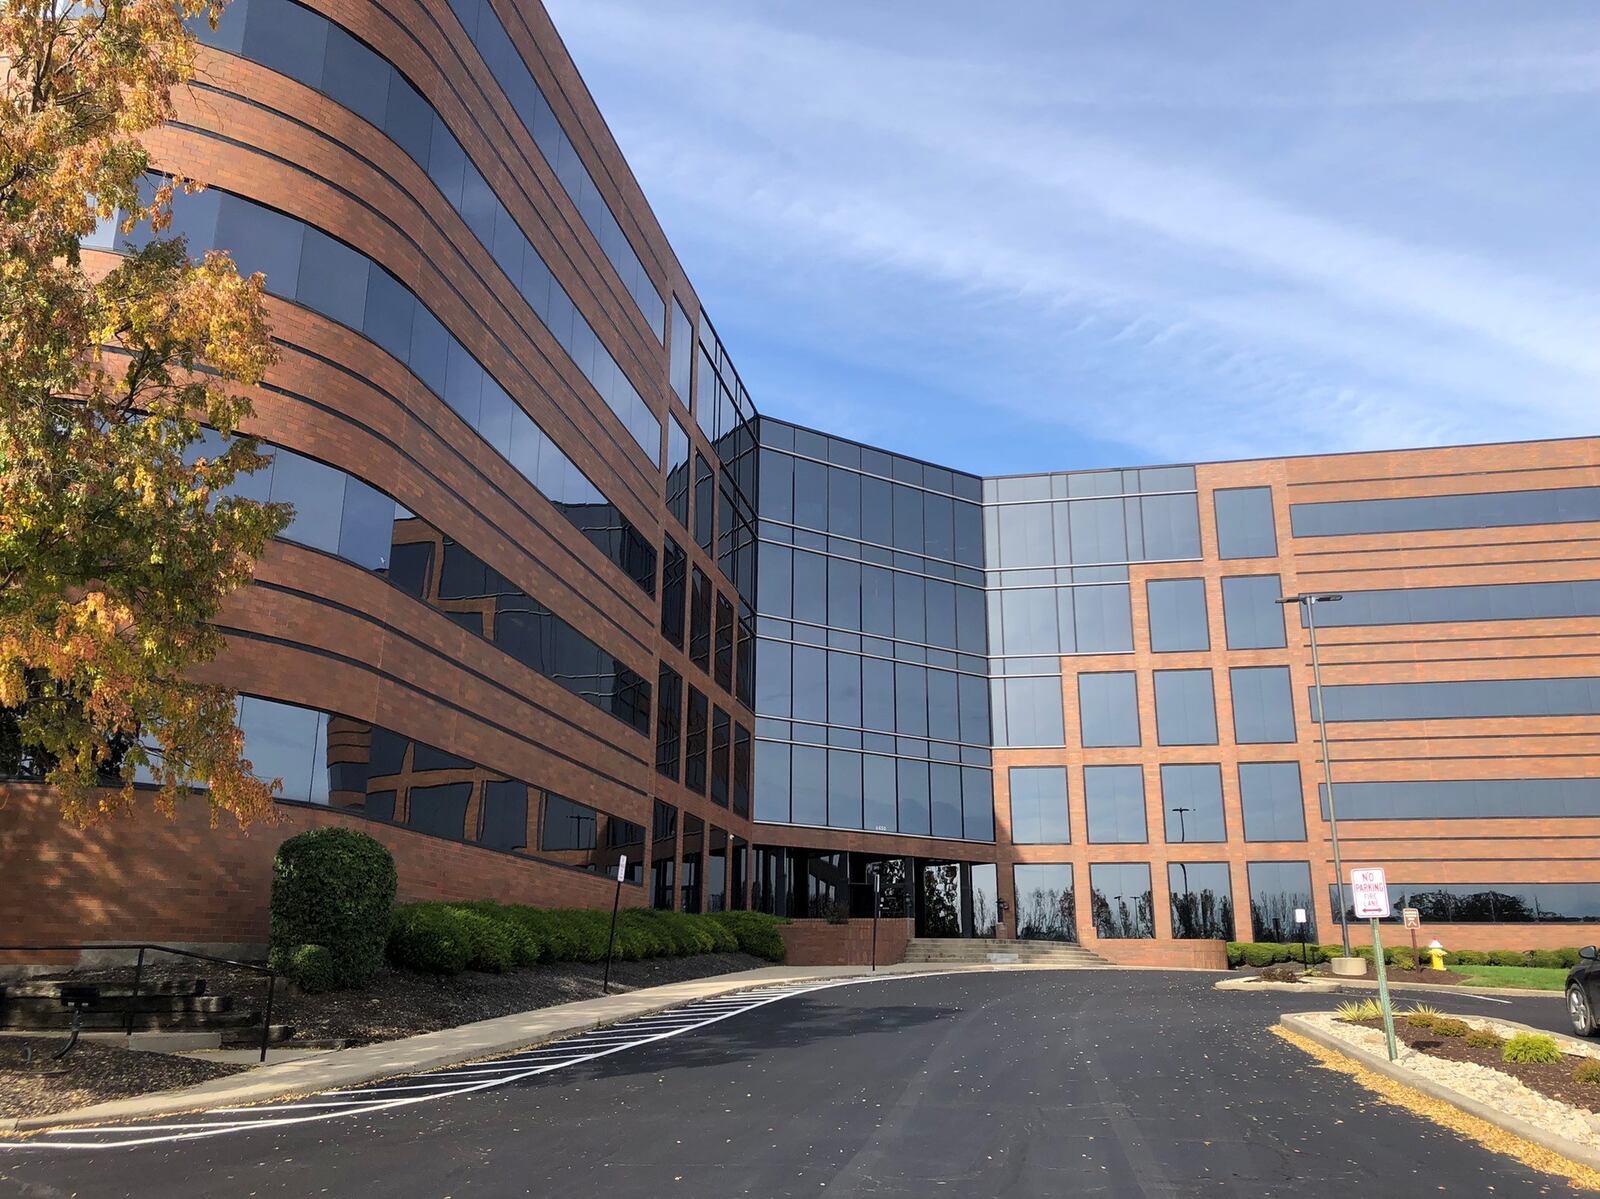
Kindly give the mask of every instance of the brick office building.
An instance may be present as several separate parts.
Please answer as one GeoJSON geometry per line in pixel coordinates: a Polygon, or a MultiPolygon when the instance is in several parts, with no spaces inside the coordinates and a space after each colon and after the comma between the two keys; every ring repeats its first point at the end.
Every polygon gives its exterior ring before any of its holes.
{"type": "MultiPolygon", "coordinates": [[[[284,785],[277,826],[211,830],[197,812],[64,829],[35,784],[12,782],[0,812],[0,925],[15,939],[259,943],[272,848],[299,828],[338,821],[372,831],[395,851],[404,896],[604,904],[617,859],[629,859],[625,902],[696,909],[750,905],[797,916],[868,910],[872,882],[926,934],[1076,938],[1120,960],[1181,959],[1186,938],[1293,939],[1293,908],[1310,908],[1316,939],[1336,939],[1331,859],[1304,617],[1273,602],[1302,591],[1343,594],[1316,609],[1345,863],[1380,865],[1446,945],[1519,947],[1588,943],[1600,921],[1600,440],[1582,440],[982,479],[760,416],[541,7],[493,0],[233,1],[177,122],[151,138],[157,165],[212,185],[178,204],[177,229],[265,274],[281,359],[257,395],[254,430],[278,449],[251,492],[296,503],[299,516],[223,616],[229,647],[210,673],[239,690],[249,757],[284,785]]],[[[106,227],[90,252],[115,253],[128,239],[106,227]]]]}

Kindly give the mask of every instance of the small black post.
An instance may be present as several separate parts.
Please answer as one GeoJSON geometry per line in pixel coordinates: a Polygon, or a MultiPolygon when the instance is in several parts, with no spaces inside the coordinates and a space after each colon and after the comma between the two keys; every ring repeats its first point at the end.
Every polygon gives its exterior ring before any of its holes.
{"type": "Polygon", "coordinates": [[[260,1048],[260,1062],[265,1063],[266,1059],[271,1027],[271,1021],[275,991],[276,973],[268,973],[267,995],[263,1020],[263,1030],[260,1048]]]}
{"type": "Polygon", "coordinates": [[[1300,929],[1301,933],[1302,955],[1302,964],[1304,973],[1310,973],[1311,967],[1307,953],[1306,930],[1306,922],[1301,922],[1300,929]]]}
{"type": "Polygon", "coordinates": [[[881,907],[880,888],[880,877],[881,865],[873,871],[873,913],[871,963],[872,972],[876,971],[876,946],[879,916],[881,907]]]}
{"type": "Polygon", "coordinates": [[[131,1036],[133,1032],[133,1026],[135,1009],[140,992],[142,975],[145,953],[145,946],[139,946],[132,992],[125,1018],[125,1034],[131,1036]]]}
{"type": "Polygon", "coordinates": [[[616,878],[613,909],[609,935],[603,984],[603,995],[609,994],[609,977],[612,961],[616,925],[620,903],[620,892],[626,869],[626,857],[624,854],[619,861],[616,878]]]}

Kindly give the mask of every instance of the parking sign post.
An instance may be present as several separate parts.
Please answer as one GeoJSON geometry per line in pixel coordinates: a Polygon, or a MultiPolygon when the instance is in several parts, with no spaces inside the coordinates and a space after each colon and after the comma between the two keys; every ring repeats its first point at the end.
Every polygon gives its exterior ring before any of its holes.
{"type": "Polygon", "coordinates": [[[611,969],[617,920],[620,903],[621,888],[626,876],[627,858],[625,854],[619,856],[616,872],[616,887],[606,957],[603,982],[603,994],[609,994],[609,976],[611,969]]]}
{"type": "Polygon", "coordinates": [[[1357,918],[1370,919],[1375,966],[1389,1061],[1394,1061],[1398,1056],[1391,1005],[1387,985],[1379,921],[1391,916],[1392,912],[1384,869],[1379,868],[1363,868],[1350,871],[1354,911],[1357,918]]]}

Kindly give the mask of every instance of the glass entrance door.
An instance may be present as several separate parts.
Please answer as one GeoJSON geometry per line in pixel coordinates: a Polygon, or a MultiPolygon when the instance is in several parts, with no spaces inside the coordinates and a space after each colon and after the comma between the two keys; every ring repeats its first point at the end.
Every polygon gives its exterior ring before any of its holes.
{"type": "Polygon", "coordinates": [[[997,904],[996,870],[993,864],[950,863],[921,861],[917,863],[918,886],[916,893],[915,927],[917,936],[932,938],[993,937],[995,933],[997,904]]]}

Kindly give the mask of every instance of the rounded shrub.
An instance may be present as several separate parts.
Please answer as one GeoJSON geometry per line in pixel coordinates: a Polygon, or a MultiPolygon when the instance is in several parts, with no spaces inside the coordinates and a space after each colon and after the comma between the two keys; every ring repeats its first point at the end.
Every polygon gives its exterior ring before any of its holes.
{"type": "Polygon", "coordinates": [[[516,966],[521,955],[519,948],[520,935],[515,925],[503,919],[470,909],[463,908],[455,910],[468,942],[467,969],[491,973],[505,973],[516,966]]]}
{"type": "Polygon", "coordinates": [[[1558,1044],[1553,1037],[1544,1034],[1520,1033],[1508,1039],[1502,1050],[1502,1060],[1511,1063],[1534,1064],[1554,1064],[1561,1060],[1562,1054],[1558,1044]]]}
{"type": "Polygon", "coordinates": [[[1505,1045],[1505,1039],[1491,1030],[1485,1029],[1472,1029],[1465,1035],[1464,1040],[1466,1045],[1477,1048],[1499,1049],[1505,1045]]]}
{"type": "Polygon", "coordinates": [[[467,968],[473,954],[473,938],[465,918],[469,914],[463,909],[440,904],[421,903],[403,906],[395,911],[388,941],[388,955],[395,964],[419,971],[449,975],[457,974],[467,968]]]}
{"type": "Polygon", "coordinates": [[[1244,946],[1244,960],[1246,965],[1257,968],[1268,966],[1287,959],[1287,954],[1284,946],[1270,943],[1249,943],[1244,946]]]}
{"type": "Polygon", "coordinates": [[[278,969],[305,992],[314,994],[336,989],[340,984],[338,971],[332,955],[325,945],[307,944],[292,947],[280,954],[278,969]]]}
{"type": "Polygon", "coordinates": [[[1446,963],[1453,965],[1480,966],[1490,964],[1488,952],[1473,950],[1461,950],[1446,953],[1446,963]]]}
{"type": "Polygon", "coordinates": [[[269,963],[288,973],[293,952],[304,945],[324,947],[330,963],[318,973],[327,990],[366,984],[382,965],[396,888],[396,872],[390,851],[369,835],[350,828],[332,826],[308,831],[283,841],[274,859],[270,907],[269,963]]]}
{"type": "Polygon", "coordinates": [[[1397,947],[1385,953],[1390,965],[1397,969],[1411,970],[1417,968],[1417,960],[1408,947],[1397,947]]]}
{"type": "Polygon", "coordinates": [[[1568,968],[1560,951],[1554,950],[1534,950],[1527,955],[1529,964],[1534,967],[1555,969],[1568,968]]]}
{"type": "Polygon", "coordinates": [[[1572,1074],[1573,1081],[1580,1084],[1589,1085],[1600,1087],[1600,1059],[1587,1058],[1574,1067],[1572,1074]]]}
{"type": "Polygon", "coordinates": [[[1528,965],[1528,955],[1522,951],[1500,950],[1489,951],[1488,958],[1488,964],[1495,966],[1510,967],[1519,967],[1528,965]]]}
{"type": "Polygon", "coordinates": [[[786,949],[779,928],[783,921],[767,914],[747,911],[718,913],[710,919],[731,931],[735,938],[740,951],[774,962],[785,961],[786,949]]]}
{"type": "Polygon", "coordinates": [[[1560,968],[1572,969],[1577,966],[1581,959],[1579,950],[1575,947],[1567,947],[1552,951],[1558,956],[1560,968]]]}

